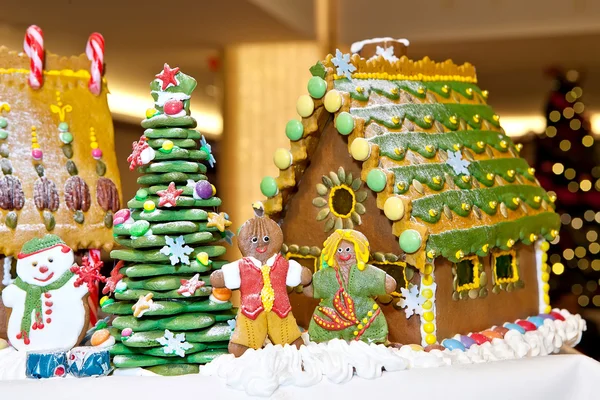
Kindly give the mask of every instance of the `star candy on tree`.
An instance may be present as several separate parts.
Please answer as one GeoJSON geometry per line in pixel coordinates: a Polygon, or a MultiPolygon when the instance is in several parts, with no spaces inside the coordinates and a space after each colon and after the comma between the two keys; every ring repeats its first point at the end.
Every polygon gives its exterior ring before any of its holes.
{"type": "Polygon", "coordinates": [[[337,67],[336,72],[337,76],[345,76],[349,79],[351,79],[351,74],[357,69],[350,61],[350,54],[344,54],[338,49],[336,49],[336,53],[335,57],[331,60],[333,64],[337,67]]]}
{"type": "Polygon", "coordinates": [[[175,183],[171,182],[166,190],[161,190],[156,192],[160,198],[158,206],[161,207],[167,207],[176,206],[177,198],[183,193],[183,189],[176,189],[175,183]]]}
{"type": "Polygon", "coordinates": [[[227,214],[222,212],[217,214],[218,213],[208,212],[208,220],[207,227],[216,227],[219,231],[224,232],[226,228],[233,224],[228,219],[227,214]]]}
{"type": "Polygon", "coordinates": [[[195,274],[190,280],[181,279],[181,285],[177,292],[179,294],[185,297],[189,297],[193,295],[197,289],[201,288],[201,287],[205,286],[205,282],[200,280],[199,279],[199,274],[195,274]]]}
{"type": "Polygon", "coordinates": [[[147,311],[149,311],[153,304],[153,293],[149,293],[144,296],[140,296],[137,302],[131,307],[134,312],[134,317],[139,318],[143,316],[147,311]]]}
{"type": "Polygon", "coordinates": [[[92,260],[87,255],[82,258],[82,263],[81,267],[76,264],[71,267],[70,271],[76,274],[78,276],[74,282],[74,286],[78,287],[84,284],[87,285],[90,292],[96,289],[96,284],[100,282],[105,282],[106,278],[100,274],[100,269],[104,262],[97,260],[92,260]]]}
{"type": "Polygon", "coordinates": [[[137,142],[133,142],[132,147],[132,153],[128,156],[127,160],[130,164],[129,169],[133,170],[137,167],[147,164],[154,159],[155,155],[155,151],[147,144],[146,137],[142,136],[137,142]]]}
{"type": "Polygon", "coordinates": [[[423,311],[422,305],[424,301],[424,298],[420,296],[418,286],[410,284],[409,289],[404,288],[400,288],[402,297],[397,303],[401,308],[405,308],[406,317],[408,318],[415,314],[421,315],[423,311]]]}
{"type": "Polygon", "coordinates": [[[103,295],[107,295],[115,292],[117,284],[120,282],[124,275],[120,273],[120,269],[124,266],[124,261],[120,260],[114,267],[110,273],[110,277],[106,280],[105,285],[102,291],[103,295]]]}
{"type": "Polygon", "coordinates": [[[154,339],[163,346],[163,352],[166,354],[175,354],[181,357],[185,357],[185,351],[190,349],[194,346],[185,341],[185,334],[181,333],[174,335],[170,330],[165,330],[164,336],[160,338],[154,339]]]}
{"type": "Polygon", "coordinates": [[[201,150],[205,151],[208,155],[208,162],[211,167],[212,168],[216,162],[215,158],[212,154],[212,149],[211,145],[207,142],[204,136],[202,136],[201,141],[201,150]]]}
{"type": "Polygon", "coordinates": [[[462,158],[462,154],[460,150],[456,151],[447,151],[448,157],[446,162],[453,170],[455,174],[459,175],[460,174],[464,174],[468,176],[471,175],[467,167],[471,164],[469,161],[462,158]]]}
{"type": "Polygon", "coordinates": [[[183,236],[179,236],[174,240],[170,236],[165,236],[166,244],[160,251],[160,253],[169,256],[170,261],[173,266],[180,262],[189,266],[190,262],[188,255],[192,253],[193,249],[189,246],[185,245],[185,242],[183,236]]]}
{"type": "Polygon", "coordinates": [[[380,46],[376,46],[376,54],[377,56],[381,55],[385,59],[392,62],[398,60],[398,59],[394,54],[394,49],[395,48],[391,47],[384,48],[380,46]]]}
{"type": "Polygon", "coordinates": [[[161,86],[162,90],[164,90],[171,86],[175,86],[179,85],[175,75],[180,72],[178,67],[172,68],[166,63],[164,65],[163,71],[156,75],[156,78],[160,80],[162,84],[161,86]]]}

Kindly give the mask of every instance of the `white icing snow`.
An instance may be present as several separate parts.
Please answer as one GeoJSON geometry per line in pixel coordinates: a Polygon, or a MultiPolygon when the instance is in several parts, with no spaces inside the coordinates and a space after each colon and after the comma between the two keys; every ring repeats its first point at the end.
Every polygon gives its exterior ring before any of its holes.
{"type": "Polygon", "coordinates": [[[373,379],[382,375],[383,371],[390,372],[414,368],[429,368],[447,366],[454,364],[470,364],[519,358],[557,353],[562,345],[575,346],[586,328],[585,321],[578,315],[572,315],[566,310],[556,310],[564,317],[565,321],[546,319],[539,329],[522,334],[514,330],[509,331],[503,339],[495,339],[491,342],[472,346],[464,352],[457,350],[433,350],[429,352],[415,350],[406,344],[399,349],[361,342],[349,342],[338,340],[318,344],[310,342],[298,349],[293,346],[269,345],[260,350],[249,349],[242,357],[236,358],[232,355],[221,356],[199,370],[202,375],[219,377],[229,386],[255,396],[271,396],[279,386],[290,385],[303,387],[316,384],[325,378],[334,383],[346,383],[355,376],[367,379],[373,379]]]}
{"type": "Polygon", "coordinates": [[[153,91],[150,93],[157,95],[157,99],[155,102],[156,105],[161,107],[164,106],[165,102],[169,100],[177,100],[182,101],[190,99],[190,95],[184,94],[186,93],[176,92],[157,91],[153,91]]]}
{"type": "Polygon", "coordinates": [[[355,42],[351,45],[351,52],[356,53],[360,52],[365,45],[370,44],[386,42],[395,42],[403,44],[407,46],[411,45],[408,39],[396,39],[389,37],[385,37],[383,38],[376,38],[364,40],[363,41],[355,42]]]}

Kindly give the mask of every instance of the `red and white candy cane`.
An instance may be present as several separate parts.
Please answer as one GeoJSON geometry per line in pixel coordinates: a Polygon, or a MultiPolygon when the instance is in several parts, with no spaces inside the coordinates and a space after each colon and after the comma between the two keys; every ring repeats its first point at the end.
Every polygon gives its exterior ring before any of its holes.
{"type": "Polygon", "coordinates": [[[24,43],[24,51],[30,59],[30,73],[28,79],[29,85],[34,89],[39,89],[43,83],[44,50],[43,32],[37,25],[32,25],[27,28],[24,43]]]}
{"type": "Polygon", "coordinates": [[[89,90],[95,95],[99,95],[102,89],[102,79],[104,64],[104,38],[100,33],[94,32],[89,37],[86,47],[86,53],[87,57],[91,62],[90,73],[91,75],[89,83],[89,90]]]}

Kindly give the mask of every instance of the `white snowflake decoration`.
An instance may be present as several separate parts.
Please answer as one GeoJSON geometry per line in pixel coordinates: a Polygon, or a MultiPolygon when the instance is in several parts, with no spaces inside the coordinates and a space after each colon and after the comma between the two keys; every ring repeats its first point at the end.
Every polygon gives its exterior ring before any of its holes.
{"type": "Polygon", "coordinates": [[[216,162],[216,160],[213,155],[212,152],[212,146],[208,143],[203,135],[202,134],[201,143],[201,149],[206,151],[208,154],[208,162],[211,167],[212,168],[216,162]]]}
{"type": "Polygon", "coordinates": [[[468,176],[471,175],[467,167],[471,164],[469,161],[462,158],[462,154],[460,150],[456,151],[447,151],[448,157],[446,162],[454,171],[456,175],[464,174],[468,176]]]}
{"type": "Polygon", "coordinates": [[[337,67],[336,72],[337,76],[345,76],[349,79],[351,79],[351,74],[357,69],[350,61],[350,54],[344,54],[337,48],[335,57],[331,60],[333,64],[337,67]]]}
{"type": "Polygon", "coordinates": [[[384,59],[385,59],[391,62],[393,62],[399,60],[394,54],[394,49],[395,48],[391,47],[384,48],[380,46],[376,46],[376,56],[382,55],[384,59]]]}
{"type": "Polygon", "coordinates": [[[400,288],[402,296],[398,303],[397,303],[401,308],[405,308],[406,317],[408,318],[415,314],[421,315],[423,311],[422,305],[425,299],[419,295],[419,288],[415,285],[410,284],[409,289],[404,288],[400,288]]]}
{"type": "Polygon", "coordinates": [[[191,264],[188,255],[192,253],[193,249],[189,246],[185,245],[185,242],[183,236],[179,236],[174,241],[170,236],[165,236],[166,244],[160,251],[160,253],[165,255],[170,256],[170,261],[172,265],[176,265],[178,263],[182,263],[187,265],[191,264]]]}
{"type": "Polygon", "coordinates": [[[234,331],[237,323],[236,319],[235,318],[233,319],[227,320],[227,323],[232,331],[234,331]]]}
{"type": "Polygon", "coordinates": [[[166,354],[175,354],[181,357],[185,357],[185,351],[190,349],[194,346],[185,341],[185,334],[181,333],[174,335],[170,330],[165,330],[164,336],[155,340],[163,346],[163,352],[166,354]]]}

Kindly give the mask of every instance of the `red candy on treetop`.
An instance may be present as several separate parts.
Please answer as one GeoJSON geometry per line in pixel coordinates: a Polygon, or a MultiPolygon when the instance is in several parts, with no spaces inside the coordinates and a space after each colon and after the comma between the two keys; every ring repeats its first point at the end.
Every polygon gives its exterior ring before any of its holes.
{"type": "Polygon", "coordinates": [[[178,82],[174,76],[179,72],[179,67],[172,68],[165,62],[164,67],[162,72],[155,76],[162,82],[162,91],[168,88],[170,84],[177,86],[178,82]]]}
{"type": "Polygon", "coordinates": [[[166,115],[175,115],[182,111],[183,109],[183,105],[182,101],[175,99],[170,99],[164,103],[163,109],[166,115]]]}

